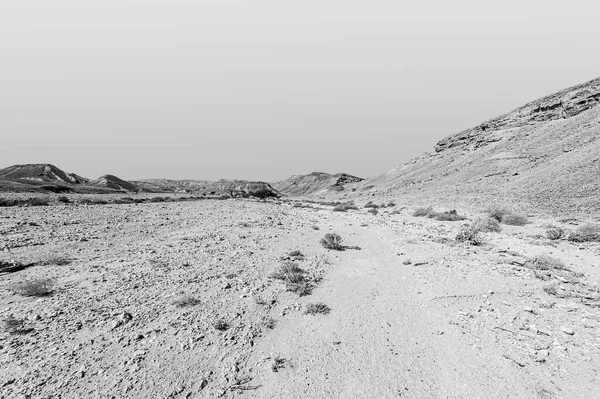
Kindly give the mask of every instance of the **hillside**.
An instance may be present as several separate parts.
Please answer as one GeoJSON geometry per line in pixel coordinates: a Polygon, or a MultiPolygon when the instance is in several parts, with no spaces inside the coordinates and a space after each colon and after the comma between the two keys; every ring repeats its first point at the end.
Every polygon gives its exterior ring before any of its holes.
{"type": "Polygon", "coordinates": [[[13,165],[0,170],[0,191],[19,192],[67,192],[90,193],[112,193],[115,191],[126,191],[135,192],[141,190],[135,184],[128,182],[111,175],[105,175],[95,180],[91,180],[80,176],[74,173],[68,173],[51,164],[27,164],[23,165],[13,165]]]}
{"type": "Polygon", "coordinates": [[[89,182],[88,184],[92,186],[96,186],[120,191],[124,191],[135,192],[140,191],[140,188],[134,184],[130,182],[125,181],[113,175],[104,175],[97,179],[89,182]]]}
{"type": "Polygon", "coordinates": [[[363,182],[360,186],[385,195],[423,198],[432,203],[487,203],[491,201],[530,204],[532,208],[537,206],[554,213],[576,213],[599,209],[600,205],[600,140],[600,82],[598,78],[531,102],[509,113],[448,137],[435,145],[434,150],[423,155],[382,175],[363,182]]]}
{"type": "Polygon", "coordinates": [[[67,173],[51,164],[25,164],[23,165],[14,165],[0,170],[0,180],[26,180],[42,182],[59,182],[73,184],[80,184],[85,183],[90,180],[72,173],[67,173]]]}
{"type": "Polygon", "coordinates": [[[321,172],[314,172],[306,175],[295,175],[283,180],[276,181],[272,183],[273,187],[284,194],[292,196],[300,196],[312,194],[318,194],[329,191],[335,192],[344,191],[344,186],[351,183],[357,183],[363,180],[362,178],[342,173],[335,174],[333,175],[321,172]]]}

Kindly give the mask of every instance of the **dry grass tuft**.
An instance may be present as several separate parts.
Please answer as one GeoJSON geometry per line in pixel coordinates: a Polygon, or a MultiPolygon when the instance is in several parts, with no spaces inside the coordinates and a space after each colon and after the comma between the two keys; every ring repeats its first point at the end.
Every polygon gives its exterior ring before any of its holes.
{"type": "Polygon", "coordinates": [[[323,314],[325,315],[330,313],[331,309],[326,305],[322,303],[311,303],[307,304],[305,309],[304,314],[313,315],[319,314],[323,314]]]}
{"type": "Polygon", "coordinates": [[[24,296],[31,296],[40,297],[47,296],[53,293],[54,283],[53,279],[36,279],[14,284],[10,289],[13,293],[24,296]]]}
{"type": "Polygon", "coordinates": [[[345,247],[342,243],[343,240],[341,236],[335,233],[327,233],[324,238],[322,238],[320,242],[322,246],[328,249],[340,251],[344,251],[345,247]]]}

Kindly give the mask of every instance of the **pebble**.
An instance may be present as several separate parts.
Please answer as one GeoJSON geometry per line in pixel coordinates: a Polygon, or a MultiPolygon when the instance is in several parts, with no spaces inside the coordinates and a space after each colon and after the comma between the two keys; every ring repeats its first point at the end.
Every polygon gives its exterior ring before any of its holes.
{"type": "Polygon", "coordinates": [[[573,335],[575,334],[574,330],[570,328],[565,326],[561,326],[560,329],[560,331],[568,335],[573,335]]]}

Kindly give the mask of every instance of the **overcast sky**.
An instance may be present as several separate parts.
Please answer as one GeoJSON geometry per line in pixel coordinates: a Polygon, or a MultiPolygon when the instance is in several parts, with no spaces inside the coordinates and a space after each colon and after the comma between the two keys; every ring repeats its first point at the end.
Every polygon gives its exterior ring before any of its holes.
{"type": "Polygon", "coordinates": [[[499,2],[455,0],[416,1],[386,0],[101,0],[0,0],[0,167],[25,163],[52,163],[64,170],[92,178],[109,173],[126,179],[163,178],[272,180],[314,171],[345,172],[365,177],[376,176],[430,149],[439,140],[550,93],[600,76],[600,8],[596,1],[506,0],[499,2]]]}

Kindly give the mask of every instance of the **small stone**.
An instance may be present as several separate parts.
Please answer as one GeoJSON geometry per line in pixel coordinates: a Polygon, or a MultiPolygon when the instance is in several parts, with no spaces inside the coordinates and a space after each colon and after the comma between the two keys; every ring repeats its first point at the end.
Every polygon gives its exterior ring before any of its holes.
{"type": "Polygon", "coordinates": [[[574,330],[570,328],[565,326],[561,326],[560,329],[560,331],[568,335],[573,335],[575,334],[574,330]]]}

